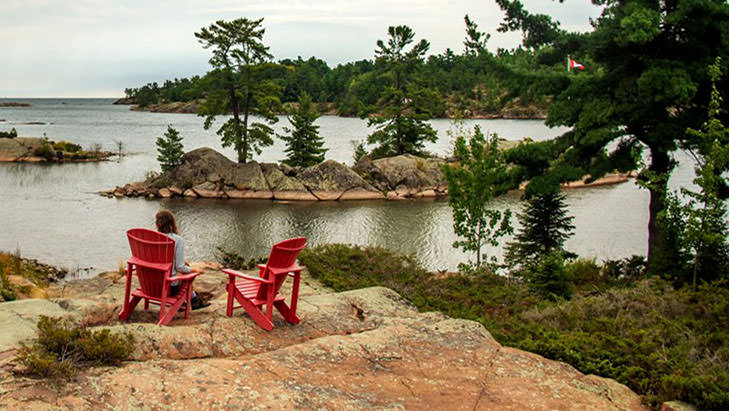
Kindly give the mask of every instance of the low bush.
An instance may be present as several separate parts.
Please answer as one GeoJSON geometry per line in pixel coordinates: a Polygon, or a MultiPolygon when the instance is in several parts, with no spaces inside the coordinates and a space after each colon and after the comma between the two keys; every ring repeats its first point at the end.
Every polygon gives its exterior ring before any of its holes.
{"type": "Polygon", "coordinates": [[[15,128],[13,128],[9,131],[0,131],[0,138],[13,138],[17,137],[17,132],[15,128]]]}
{"type": "Polygon", "coordinates": [[[59,141],[52,144],[54,150],[58,151],[70,153],[79,153],[82,149],[81,145],[76,144],[66,141],[59,141]]]}
{"type": "Polygon", "coordinates": [[[19,363],[25,366],[25,373],[31,376],[61,381],[71,379],[75,374],[78,368],[103,365],[118,365],[134,351],[134,337],[129,333],[120,334],[112,333],[108,329],[96,330],[91,330],[85,327],[73,325],[70,320],[45,316],[41,316],[37,324],[38,336],[35,342],[30,345],[24,344],[18,352],[16,359],[19,363]]]}
{"type": "Polygon", "coordinates": [[[260,264],[266,263],[268,257],[262,256],[246,258],[235,252],[225,250],[219,246],[217,249],[219,251],[218,260],[225,268],[231,268],[235,270],[251,270],[256,268],[260,264]]]}
{"type": "Polygon", "coordinates": [[[56,155],[54,150],[51,144],[47,143],[43,143],[42,145],[34,150],[34,155],[38,157],[42,157],[48,161],[52,161],[56,155]]]}
{"type": "Polygon", "coordinates": [[[413,258],[376,247],[364,247],[333,244],[306,249],[299,257],[309,273],[337,291],[380,285],[394,289],[423,311],[438,310],[452,317],[465,318],[481,322],[499,342],[571,364],[582,372],[615,379],[644,396],[645,401],[654,407],[667,400],[682,400],[708,410],[729,410],[729,290],[724,282],[705,284],[697,289],[675,288],[669,283],[656,278],[634,281],[644,275],[639,259],[627,259],[618,264],[600,267],[592,260],[579,260],[564,265],[565,271],[579,282],[573,300],[552,299],[531,289],[527,284],[483,271],[463,275],[456,273],[431,273],[419,266],[413,258]]]}

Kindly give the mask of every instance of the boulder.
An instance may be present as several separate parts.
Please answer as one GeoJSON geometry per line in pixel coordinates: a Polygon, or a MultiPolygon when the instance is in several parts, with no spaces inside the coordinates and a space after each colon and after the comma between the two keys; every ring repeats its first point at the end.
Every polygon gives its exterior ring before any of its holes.
{"type": "Polygon", "coordinates": [[[224,187],[254,190],[264,190],[268,189],[260,168],[256,162],[251,162],[244,164],[239,164],[230,160],[222,154],[210,148],[204,147],[190,151],[183,156],[181,165],[153,179],[148,183],[154,186],[194,187],[207,183],[217,184],[219,189],[224,187]]]}
{"type": "Polygon", "coordinates": [[[338,200],[347,190],[356,190],[362,192],[378,192],[375,188],[347,166],[333,160],[328,160],[318,164],[307,168],[301,171],[297,175],[297,179],[316,197],[320,200],[338,200]]]}
{"type": "Polygon", "coordinates": [[[383,191],[392,190],[401,186],[418,191],[426,187],[430,188],[446,184],[439,167],[445,160],[418,157],[408,154],[375,160],[363,159],[355,165],[354,171],[372,181],[376,188],[383,191]]]}
{"type": "Polygon", "coordinates": [[[158,192],[159,197],[164,198],[168,198],[172,196],[172,191],[167,188],[161,188],[158,192]]]}
{"type": "Polygon", "coordinates": [[[203,183],[193,187],[192,189],[199,197],[206,198],[220,198],[224,196],[224,192],[220,190],[217,184],[207,181],[203,183]]]}
{"type": "Polygon", "coordinates": [[[265,178],[272,192],[272,197],[277,200],[315,201],[319,200],[297,179],[292,177],[286,176],[276,164],[260,164],[265,178]]]}

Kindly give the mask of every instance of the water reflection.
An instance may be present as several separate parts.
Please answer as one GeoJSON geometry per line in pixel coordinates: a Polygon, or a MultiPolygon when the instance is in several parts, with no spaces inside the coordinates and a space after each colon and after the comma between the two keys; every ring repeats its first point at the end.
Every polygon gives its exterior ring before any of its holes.
{"type": "MultiPolygon", "coordinates": [[[[292,236],[306,236],[313,245],[326,243],[373,244],[413,254],[429,269],[455,269],[458,263],[473,257],[451,247],[456,238],[453,233],[451,211],[446,201],[307,203],[284,203],[265,201],[107,199],[94,193],[143,178],[148,171],[158,169],[154,141],[171,123],[182,132],[186,149],[208,145],[234,158],[232,151],[220,147],[218,138],[203,129],[201,120],[194,115],[132,112],[126,106],[111,106],[108,101],[71,101],[65,106],[53,100],[22,110],[0,110],[0,117],[14,124],[37,120],[49,123],[45,125],[17,125],[21,135],[39,136],[45,133],[52,139],[70,139],[87,147],[100,142],[110,151],[115,140],[123,141],[127,152],[140,153],[109,162],[54,165],[22,164],[0,164],[0,250],[12,251],[19,247],[23,255],[72,269],[93,266],[92,272],[116,268],[117,262],[128,257],[129,253],[124,231],[132,227],[153,227],[154,214],[161,208],[168,208],[177,215],[190,260],[214,258],[218,246],[249,256],[266,254],[274,242],[292,236]]],[[[567,201],[575,218],[575,236],[566,242],[567,248],[585,256],[595,256],[599,259],[618,258],[645,253],[648,196],[631,182],[617,186],[567,192],[567,201]]],[[[329,158],[350,163],[352,151],[350,141],[364,138],[368,131],[364,120],[323,116],[319,121],[329,158]]],[[[467,121],[507,138],[531,137],[540,140],[560,134],[562,130],[548,129],[539,121],[495,120],[467,121]]],[[[449,120],[433,120],[441,138],[427,149],[437,153],[445,153],[450,145],[445,132],[450,126],[449,120]]],[[[283,144],[278,140],[275,145],[266,149],[257,160],[276,161],[283,158],[283,144]]],[[[493,207],[518,211],[521,203],[517,194],[495,200],[493,207]]],[[[679,181],[691,180],[683,165],[676,172],[679,181]]],[[[487,255],[501,255],[502,249],[486,248],[487,255]]],[[[283,118],[276,130],[287,124],[283,118]]]]}

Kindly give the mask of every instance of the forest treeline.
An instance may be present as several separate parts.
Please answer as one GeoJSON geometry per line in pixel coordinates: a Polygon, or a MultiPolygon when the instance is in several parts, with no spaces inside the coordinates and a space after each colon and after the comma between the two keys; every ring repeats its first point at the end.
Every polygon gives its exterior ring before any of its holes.
{"type": "MultiPolygon", "coordinates": [[[[509,50],[501,49],[493,53],[486,48],[487,34],[479,32],[476,25],[466,17],[466,32],[463,52],[447,49],[439,54],[434,54],[419,62],[413,75],[420,86],[435,92],[428,95],[427,107],[433,117],[454,117],[457,113],[466,117],[508,117],[523,118],[544,117],[551,97],[544,82],[525,81],[518,73],[539,71],[545,74],[563,75],[565,68],[564,56],[553,58],[543,50],[537,51],[521,47],[509,50]]],[[[343,116],[367,116],[377,112],[382,90],[389,85],[389,66],[381,59],[375,58],[346,63],[331,67],[323,60],[314,56],[307,58],[286,59],[268,63],[262,69],[261,78],[274,81],[281,89],[281,103],[294,103],[306,92],[322,111],[343,116]]],[[[151,83],[135,88],[124,89],[127,101],[143,107],[153,104],[194,101],[204,99],[214,80],[212,72],[206,74],[151,83]]]]}

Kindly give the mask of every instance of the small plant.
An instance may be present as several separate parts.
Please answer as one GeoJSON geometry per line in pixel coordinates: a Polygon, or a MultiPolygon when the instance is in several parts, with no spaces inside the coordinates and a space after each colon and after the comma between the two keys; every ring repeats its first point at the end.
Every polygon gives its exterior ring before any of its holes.
{"type": "Polygon", "coordinates": [[[526,268],[523,275],[533,289],[545,297],[554,300],[561,298],[570,299],[574,293],[574,286],[569,272],[566,268],[564,258],[561,252],[555,251],[541,257],[537,263],[533,266],[526,268]]]}
{"type": "Polygon", "coordinates": [[[56,153],[51,144],[47,140],[43,140],[42,144],[33,151],[35,156],[44,158],[47,161],[52,161],[56,157],[56,153]]]}
{"type": "Polygon", "coordinates": [[[95,331],[83,326],[75,326],[69,319],[41,316],[37,322],[38,336],[35,342],[30,345],[23,344],[17,355],[16,360],[26,367],[25,373],[32,376],[60,381],[72,379],[78,368],[103,365],[119,365],[123,360],[127,359],[134,349],[134,337],[129,333],[111,333],[109,329],[104,329],[95,331]]]}
{"type": "Polygon", "coordinates": [[[184,151],[182,142],[182,138],[177,130],[170,125],[168,125],[167,132],[156,140],[157,150],[159,154],[157,159],[163,172],[171,170],[181,164],[184,151]]]}
{"type": "MultiPolygon", "coordinates": [[[[458,136],[455,142],[455,156],[459,162],[458,164],[443,164],[441,169],[448,184],[449,203],[453,210],[454,232],[463,239],[453,242],[453,246],[476,253],[476,268],[480,267],[485,257],[482,253],[482,249],[485,245],[498,246],[500,237],[512,233],[513,229],[510,223],[511,213],[510,208],[503,211],[488,207],[489,201],[507,191],[509,180],[509,174],[502,152],[498,150],[498,140],[496,135],[491,135],[487,140],[477,125],[472,136],[458,136]]],[[[490,261],[495,264],[495,257],[490,261]]]]}
{"type": "Polygon", "coordinates": [[[355,165],[364,157],[368,154],[364,141],[352,140],[351,143],[353,147],[353,159],[355,165]]]}

